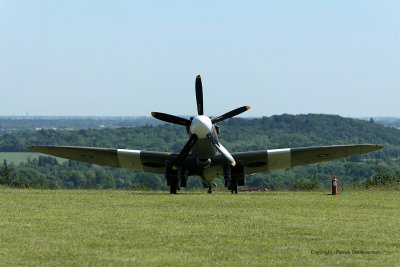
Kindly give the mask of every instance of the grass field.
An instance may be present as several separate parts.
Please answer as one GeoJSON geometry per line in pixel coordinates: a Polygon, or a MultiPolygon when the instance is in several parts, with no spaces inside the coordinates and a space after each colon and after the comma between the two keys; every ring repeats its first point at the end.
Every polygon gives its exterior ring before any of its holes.
{"type": "MultiPolygon", "coordinates": [[[[4,159],[6,159],[8,163],[14,162],[17,166],[18,165],[22,162],[27,162],[28,160],[28,158],[33,159],[38,159],[39,157],[44,155],[39,153],[33,152],[0,152],[0,164],[3,164],[4,159]]],[[[57,158],[58,162],[60,163],[68,160],[61,158],[57,158]]]]}
{"type": "Polygon", "coordinates": [[[204,192],[189,192],[173,195],[163,192],[112,191],[20,190],[1,188],[0,193],[0,261],[3,265],[60,265],[64,266],[79,265],[90,265],[191,266],[203,265],[207,266],[284,265],[380,265],[394,266],[399,264],[400,246],[400,191],[346,191],[338,196],[330,196],[323,192],[258,192],[235,195],[223,192],[216,192],[210,195],[204,192]]]}

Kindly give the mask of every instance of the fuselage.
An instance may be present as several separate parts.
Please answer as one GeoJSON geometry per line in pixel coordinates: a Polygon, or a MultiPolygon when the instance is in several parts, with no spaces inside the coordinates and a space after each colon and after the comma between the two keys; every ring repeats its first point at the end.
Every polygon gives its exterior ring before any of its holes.
{"type": "Polygon", "coordinates": [[[212,123],[210,118],[204,115],[200,115],[193,118],[189,130],[189,135],[196,134],[198,138],[195,144],[192,149],[191,157],[195,158],[197,166],[201,171],[201,177],[206,184],[212,184],[217,177],[221,170],[210,167],[215,157],[218,153],[218,151],[208,138],[207,134],[212,134],[214,138],[218,140],[218,134],[217,136],[216,126],[212,123]]]}

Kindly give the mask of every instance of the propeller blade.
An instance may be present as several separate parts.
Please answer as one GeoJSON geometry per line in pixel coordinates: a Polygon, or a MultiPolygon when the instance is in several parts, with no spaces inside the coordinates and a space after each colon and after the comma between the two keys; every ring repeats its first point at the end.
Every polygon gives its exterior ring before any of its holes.
{"type": "Polygon", "coordinates": [[[197,105],[198,115],[204,115],[203,106],[203,95],[202,84],[200,75],[199,74],[196,78],[195,86],[196,94],[196,99],[197,105]]]}
{"type": "Polygon", "coordinates": [[[222,145],[210,132],[207,136],[210,140],[215,146],[218,150],[226,159],[231,165],[231,166],[235,166],[237,164],[232,156],[222,145]]]}
{"type": "Polygon", "coordinates": [[[180,125],[186,126],[190,126],[191,122],[192,121],[183,118],[167,114],[163,113],[156,112],[152,112],[151,114],[154,118],[167,122],[180,125]]]}
{"type": "Polygon", "coordinates": [[[250,106],[245,106],[238,108],[222,115],[216,118],[212,119],[212,123],[220,122],[227,119],[231,118],[240,114],[250,109],[250,106]]]}
{"type": "Polygon", "coordinates": [[[174,164],[172,167],[173,170],[178,170],[179,167],[183,162],[186,159],[198,138],[196,134],[192,134],[191,136],[181,151],[179,155],[176,159],[174,164]]]}

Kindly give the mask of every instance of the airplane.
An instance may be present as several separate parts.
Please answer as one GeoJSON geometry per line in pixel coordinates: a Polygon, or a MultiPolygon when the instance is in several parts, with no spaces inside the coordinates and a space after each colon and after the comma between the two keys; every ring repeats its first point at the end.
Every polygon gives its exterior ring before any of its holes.
{"type": "Polygon", "coordinates": [[[181,187],[186,187],[186,183],[189,176],[196,176],[200,177],[205,188],[208,188],[208,193],[212,193],[212,187],[218,176],[223,176],[227,187],[233,193],[238,193],[238,186],[244,186],[246,175],[311,164],[367,153],[381,149],[383,146],[371,144],[320,146],[272,149],[256,151],[229,153],[218,139],[220,129],[217,123],[238,115],[250,109],[250,106],[243,106],[214,118],[204,115],[203,102],[203,90],[200,74],[195,79],[195,89],[198,115],[188,119],[158,112],[151,112],[152,116],[157,119],[186,127],[189,138],[180,153],[146,151],[140,150],[69,146],[36,146],[28,147],[30,150],[72,160],[118,168],[122,168],[165,175],[171,194],[176,194],[181,187]]]}

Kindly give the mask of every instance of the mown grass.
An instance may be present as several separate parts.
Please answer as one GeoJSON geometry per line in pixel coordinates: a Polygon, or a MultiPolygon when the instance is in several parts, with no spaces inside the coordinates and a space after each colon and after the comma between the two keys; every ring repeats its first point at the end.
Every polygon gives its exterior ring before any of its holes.
{"type": "Polygon", "coordinates": [[[335,265],[340,264],[397,265],[400,253],[400,210],[398,206],[400,199],[400,191],[370,191],[362,190],[345,192],[338,196],[331,196],[326,192],[257,192],[234,195],[223,192],[216,192],[210,195],[204,192],[189,192],[173,195],[164,192],[57,190],[19,190],[2,188],[0,192],[0,262],[4,265],[89,265],[192,266],[203,265],[207,266],[284,265],[335,265]],[[358,254],[353,251],[372,252],[377,254],[358,254]]]}

